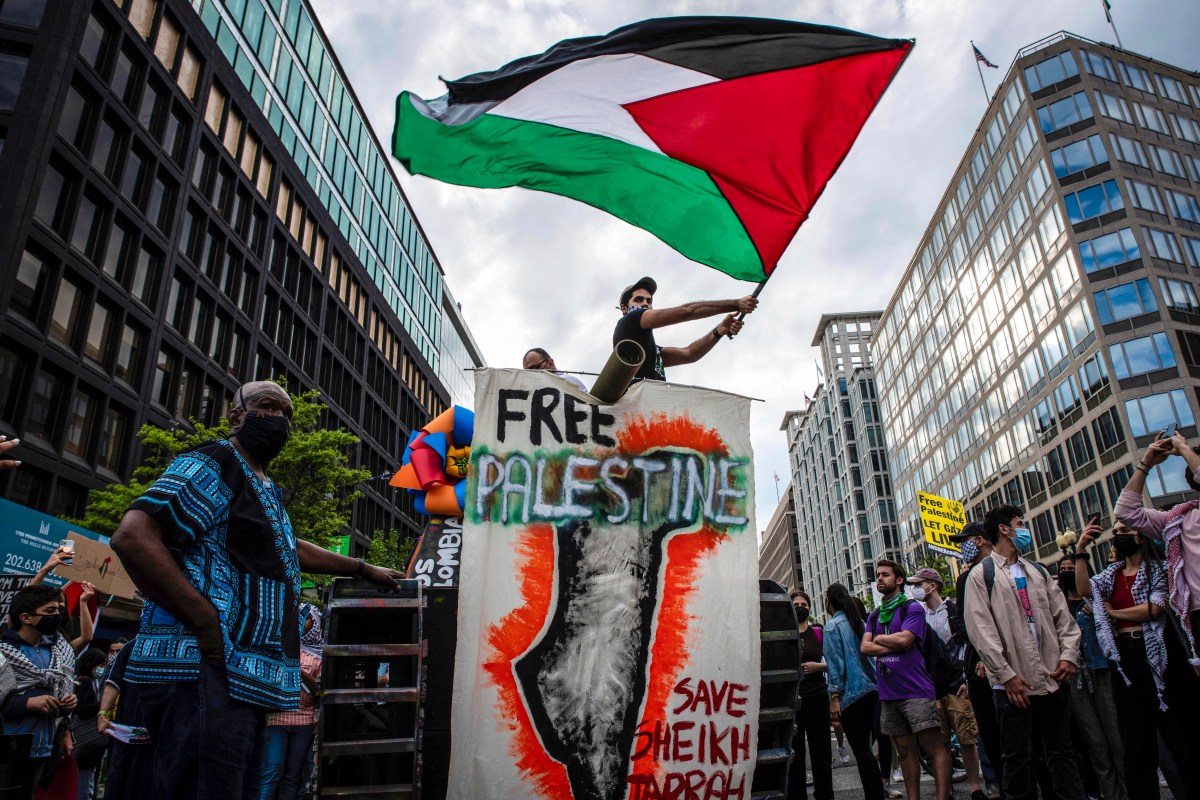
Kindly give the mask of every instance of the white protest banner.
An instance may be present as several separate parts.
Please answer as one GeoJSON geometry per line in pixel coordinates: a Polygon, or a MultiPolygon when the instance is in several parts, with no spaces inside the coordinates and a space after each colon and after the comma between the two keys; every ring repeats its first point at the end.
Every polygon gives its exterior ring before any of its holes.
{"type": "Polygon", "coordinates": [[[749,797],[757,746],[760,668],[757,567],[748,399],[719,392],[647,381],[636,385],[617,403],[606,406],[548,372],[485,369],[476,372],[475,426],[463,527],[449,796],[458,800],[509,798],[553,800],[647,800],[659,797],[749,797]]]}

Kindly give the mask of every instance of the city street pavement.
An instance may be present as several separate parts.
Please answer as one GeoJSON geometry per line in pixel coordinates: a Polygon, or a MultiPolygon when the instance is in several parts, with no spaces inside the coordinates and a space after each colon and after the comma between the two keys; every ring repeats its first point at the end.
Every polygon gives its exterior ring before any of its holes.
{"type": "MultiPolygon", "coordinates": [[[[842,765],[837,753],[836,740],[832,745],[834,758],[833,782],[835,793],[835,800],[851,800],[864,797],[853,753],[848,750],[850,757],[849,764],[842,765]]],[[[921,798],[935,798],[935,786],[932,777],[922,773],[921,798]]],[[[969,800],[970,790],[968,781],[964,780],[953,786],[953,797],[957,800],[969,800]]],[[[904,783],[898,783],[894,785],[903,791],[904,783]]],[[[812,787],[808,786],[808,797],[812,797],[812,787]]],[[[795,798],[800,794],[793,794],[795,798]]]]}

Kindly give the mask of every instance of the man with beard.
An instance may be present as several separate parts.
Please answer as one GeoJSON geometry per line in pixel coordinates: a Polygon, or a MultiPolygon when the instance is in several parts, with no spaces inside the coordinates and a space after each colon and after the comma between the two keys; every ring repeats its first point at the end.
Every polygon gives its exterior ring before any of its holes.
{"type": "Polygon", "coordinates": [[[127,511],[111,544],[147,601],[126,671],[126,703],[137,703],[151,736],[153,776],[148,785],[128,786],[128,798],[223,800],[242,796],[245,773],[265,711],[296,710],[300,697],[299,600],[301,572],[359,577],[392,589],[401,574],[333,553],[295,537],[279,490],[266,474],[269,464],[284,449],[290,435],[292,404],[287,392],[272,382],[251,382],[237,389],[229,414],[231,438],[207,442],[181,454],[127,511]]]}
{"type": "Polygon", "coordinates": [[[891,736],[898,751],[908,800],[917,800],[920,796],[920,769],[917,746],[923,748],[933,763],[937,799],[949,800],[951,789],[951,759],[942,733],[933,681],[926,666],[923,650],[925,636],[929,635],[923,605],[905,597],[902,591],[907,574],[899,563],[884,559],[876,563],[876,588],[882,596],[882,603],[868,618],[861,646],[862,654],[877,658],[878,691],[881,704],[880,729],[882,735],[891,736]]]}

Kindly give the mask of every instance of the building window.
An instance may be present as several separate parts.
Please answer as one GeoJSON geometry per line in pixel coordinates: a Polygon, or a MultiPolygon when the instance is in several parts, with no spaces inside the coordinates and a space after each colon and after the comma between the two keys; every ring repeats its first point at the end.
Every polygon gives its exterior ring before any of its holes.
{"type": "Polygon", "coordinates": [[[1147,106],[1134,101],[1135,115],[1141,127],[1165,135],[1169,135],[1169,130],[1165,113],[1153,106],[1147,106]]]}
{"type": "Polygon", "coordinates": [[[1169,307],[1192,313],[1200,313],[1200,302],[1198,302],[1196,293],[1191,283],[1159,277],[1159,282],[1165,305],[1169,307]]]}
{"type": "Polygon", "coordinates": [[[1148,72],[1138,67],[1121,62],[1119,65],[1121,74],[1124,81],[1128,86],[1150,94],[1154,94],[1154,89],[1148,72]]]}
{"type": "Polygon", "coordinates": [[[1093,294],[1101,324],[1106,325],[1140,315],[1157,311],[1157,305],[1148,279],[1140,279],[1133,282],[1121,284],[1093,294]]]}
{"type": "Polygon", "coordinates": [[[1170,207],[1172,216],[1177,220],[1182,220],[1200,225],[1200,206],[1194,196],[1168,188],[1164,190],[1170,207]]]}
{"type": "Polygon", "coordinates": [[[1119,161],[1143,167],[1149,167],[1145,152],[1141,143],[1135,140],[1113,133],[1111,138],[1116,156],[1119,161]]]}
{"type": "Polygon", "coordinates": [[[1100,481],[1084,488],[1078,497],[1083,520],[1102,520],[1108,518],[1108,511],[1100,481]]]}
{"type": "Polygon", "coordinates": [[[1084,427],[1067,439],[1067,447],[1072,469],[1078,470],[1093,463],[1096,458],[1088,428],[1084,427]]]}
{"type": "Polygon", "coordinates": [[[122,470],[123,453],[128,449],[127,435],[129,426],[129,415],[114,406],[110,406],[104,416],[99,441],[97,456],[97,466],[104,468],[115,474],[121,474],[122,470]]]}
{"type": "Polygon", "coordinates": [[[34,436],[54,445],[56,423],[60,420],[65,386],[65,381],[54,372],[42,368],[36,375],[29,395],[28,414],[24,434],[34,436]]]}
{"type": "Polygon", "coordinates": [[[63,452],[87,460],[89,441],[98,403],[93,396],[82,390],[76,390],[68,404],[63,445],[63,452]]]}
{"type": "Polygon", "coordinates": [[[59,285],[50,320],[49,333],[52,338],[68,346],[72,346],[78,331],[80,314],[84,300],[84,291],[77,285],[67,278],[63,278],[59,285]]]}
{"type": "Polygon", "coordinates": [[[1100,354],[1096,353],[1092,356],[1079,368],[1078,373],[1084,396],[1089,399],[1108,384],[1108,376],[1106,367],[1100,354]]]}
{"type": "Polygon", "coordinates": [[[1086,50],[1082,50],[1081,53],[1085,68],[1091,75],[1114,82],[1118,81],[1117,73],[1112,62],[1108,57],[1096,54],[1086,50]]]}
{"type": "Polygon", "coordinates": [[[114,364],[114,377],[131,386],[136,384],[141,370],[141,363],[143,348],[144,334],[133,324],[127,323],[122,328],[121,337],[118,343],[116,356],[114,364]]]}
{"type": "Polygon", "coordinates": [[[1156,258],[1174,263],[1182,263],[1182,257],[1175,236],[1169,232],[1148,228],[1144,228],[1150,247],[1151,255],[1156,258]]]}
{"type": "Polygon", "coordinates": [[[1136,208],[1160,214],[1165,214],[1165,209],[1158,188],[1144,182],[1130,179],[1126,182],[1131,196],[1131,203],[1136,208]]]}
{"type": "Polygon", "coordinates": [[[1094,330],[1092,318],[1086,304],[1081,302],[1072,307],[1065,315],[1064,322],[1069,342],[1073,348],[1078,348],[1094,330]]]}
{"type": "Polygon", "coordinates": [[[1093,112],[1085,92],[1079,92],[1071,96],[1042,107],[1037,110],[1040,127],[1044,135],[1052,132],[1093,117],[1093,112]]]}
{"type": "Polygon", "coordinates": [[[70,240],[72,248],[84,256],[90,261],[95,259],[102,236],[102,230],[104,226],[104,213],[98,210],[97,202],[86,193],[80,199],[70,240]]]}
{"type": "Polygon", "coordinates": [[[1073,55],[1068,51],[1048,58],[1024,70],[1026,81],[1031,92],[1036,92],[1045,87],[1054,85],[1070,77],[1077,76],[1078,70],[1073,55]]]}
{"type": "Polygon", "coordinates": [[[1181,156],[1174,151],[1162,146],[1151,144],[1149,148],[1156,169],[1160,172],[1187,180],[1187,176],[1181,156]]]}
{"type": "Polygon", "coordinates": [[[17,271],[13,293],[10,303],[10,309],[34,323],[38,321],[44,300],[43,292],[48,278],[49,271],[44,260],[38,256],[26,250],[22,255],[17,271]]]}
{"type": "Polygon", "coordinates": [[[1035,166],[1029,175],[1027,187],[1030,202],[1035,205],[1039,202],[1049,188],[1050,184],[1049,170],[1043,161],[1038,160],[1035,166]]]}
{"type": "Polygon", "coordinates": [[[1115,408],[1110,408],[1093,421],[1092,426],[1098,450],[1103,453],[1123,443],[1124,435],[1119,416],[1115,408]]]}
{"type": "Polygon", "coordinates": [[[1140,259],[1140,251],[1131,229],[1125,228],[1093,239],[1080,242],[1079,247],[1081,259],[1086,272],[1090,273],[1105,268],[1140,259]]]}
{"type": "Polygon", "coordinates": [[[111,345],[114,323],[114,314],[104,305],[98,304],[94,306],[83,351],[84,357],[96,364],[100,365],[104,364],[111,345]]]}
{"type": "Polygon", "coordinates": [[[1102,92],[1097,92],[1097,107],[1102,115],[1112,119],[1131,124],[1133,119],[1127,103],[1123,98],[1113,96],[1102,92]]]}
{"type": "Polygon", "coordinates": [[[15,107],[23,82],[29,58],[12,53],[0,52],[0,110],[10,111],[15,107]]]}
{"type": "Polygon", "coordinates": [[[1173,78],[1156,73],[1154,77],[1160,93],[1162,96],[1181,104],[1188,105],[1187,95],[1183,84],[1179,81],[1173,78]]]}
{"type": "Polygon", "coordinates": [[[1041,344],[1041,348],[1047,364],[1051,370],[1066,358],[1068,349],[1060,327],[1054,326],[1046,332],[1041,344]]]}
{"type": "Polygon", "coordinates": [[[1063,531],[1072,530],[1077,531],[1081,529],[1075,498],[1071,497],[1062,501],[1055,505],[1054,510],[1055,523],[1058,530],[1063,531]]]}
{"type": "Polygon", "coordinates": [[[1074,193],[1066,194],[1064,198],[1068,212],[1068,217],[1073,225],[1123,208],[1124,204],[1115,181],[1107,180],[1102,183],[1091,186],[1074,193]]]}
{"type": "Polygon", "coordinates": [[[1133,435],[1139,437],[1161,430],[1173,423],[1181,427],[1194,425],[1195,421],[1183,388],[1131,400],[1125,402],[1126,410],[1133,435]]]}
{"type": "Polygon", "coordinates": [[[1020,126],[1014,139],[1014,149],[1020,162],[1023,164],[1028,157],[1037,141],[1032,118],[1027,118],[1020,126]]]}
{"type": "Polygon", "coordinates": [[[1046,456],[1047,472],[1050,484],[1054,485],[1067,478],[1069,474],[1069,470],[1066,457],[1063,450],[1062,446],[1058,445],[1049,451],[1046,456]]]}
{"type": "Polygon", "coordinates": [[[1106,478],[1108,492],[1110,497],[1117,498],[1128,483],[1134,471],[1133,465],[1126,465],[1117,469],[1106,478]]]}
{"type": "Polygon", "coordinates": [[[1074,374],[1070,374],[1054,388],[1053,393],[1056,409],[1060,418],[1065,417],[1075,410],[1081,407],[1082,403],[1074,374]]]}
{"type": "Polygon", "coordinates": [[[1038,224],[1038,229],[1044,246],[1049,249],[1054,245],[1065,231],[1065,225],[1059,208],[1056,204],[1051,206],[1038,224]]]}
{"type": "Polygon", "coordinates": [[[1176,366],[1175,356],[1165,333],[1160,332],[1154,334],[1125,341],[1109,346],[1109,355],[1118,380],[1176,366]]]}
{"type": "Polygon", "coordinates": [[[1188,117],[1172,113],[1171,120],[1177,136],[1183,140],[1195,144],[1200,144],[1200,122],[1188,117]]]}
{"type": "Polygon", "coordinates": [[[1051,157],[1055,173],[1059,179],[1068,175],[1108,161],[1108,157],[1099,134],[1095,134],[1085,139],[1077,141],[1051,151],[1051,157]]]}

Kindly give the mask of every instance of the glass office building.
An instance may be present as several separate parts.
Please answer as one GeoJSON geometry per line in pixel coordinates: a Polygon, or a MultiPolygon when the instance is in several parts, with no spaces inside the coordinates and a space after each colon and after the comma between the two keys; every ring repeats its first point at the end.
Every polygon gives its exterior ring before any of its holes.
{"type": "MultiPolygon", "coordinates": [[[[22,437],[22,468],[0,476],[0,491],[9,499],[59,516],[79,515],[89,489],[128,478],[142,457],[135,434],[144,422],[169,427],[219,419],[240,382],[284,376],[291,391],[318,388],[331,408],[328,423],[356,432],[362,443],[352,459],[380,477],[395,469],[409,433],[453,402],[480,358],[435,259],[308,6],[301,2],[146,0],[5,0],[0,9],[0,264],[0,431],[22,437]],[[452,395],[441,372],[458,382],[452,395]]],[[[407,496],[373,479],[352,511],[353,550],[360,553],[372,531],[395,528],[414,533],[421,523],[407,496]]]]}
{"type": "MultiPolygon", "coordinates": [[[[884,314],[872,345],[895,478],[896,500],[907,554],[917,558],[924,547],[916,508],[919,489],[963,502],[971,519],[1004,502],[1024,507],[1041,558],[1056,554],[1055,536],[1066,530],[1078,531],[1093,516],[1110,525],[1112,507],[1145,446],[1167,425],[1195,438],[1200,370],[1200,310],[1195,287],[1200,268],[1200,77],[1190,71],[1061,32],[1022,50],[995,94],[884,314]]],[[[1162,507],[1180,501],[1186,488],[1178,458],[1148,476],[1150,502],[1162,507]]]]}
{"type": "Polygon", "coordinates": [[[811,345],[820,348],[824,381],[804,410],[787,412],[780,427],[787,437],[796,525],[796,563],[812,590],[818,592],[838,581],[860,596],[868,597],[877,558],[899,556],[901,546],[896,519],[883,425],[880,416],[870,346],[881,312],[823,314],[811,345]]]}

